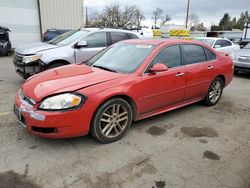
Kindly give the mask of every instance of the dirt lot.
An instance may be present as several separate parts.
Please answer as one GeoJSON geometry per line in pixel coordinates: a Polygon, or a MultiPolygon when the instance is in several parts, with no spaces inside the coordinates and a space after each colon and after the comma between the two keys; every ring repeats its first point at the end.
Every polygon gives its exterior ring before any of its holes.
{"type": "Polygon", "coordinates": [[[0,57],[0,164],[0,187],[71,187],[106,188],[120,187],[130,188],[143,187],[147,188],[180,187],[195,188],[205,187],[210,188],[215,187],[224,188],[229,187],[250,188],[250,75],[237,75],[229,87],[225,89],[221,100],[215,107],[205,107],[200,104],[196,104],[138,122],[134,123],[127,135],[121,140],[115,143],[104,145],[99,143],[89,136],[71,139],[59,140],[52,140],[44,139],[28,134],[17,122],[12,112],[14,96],[23,80],[15,74],[11,58],[0,57]]]}

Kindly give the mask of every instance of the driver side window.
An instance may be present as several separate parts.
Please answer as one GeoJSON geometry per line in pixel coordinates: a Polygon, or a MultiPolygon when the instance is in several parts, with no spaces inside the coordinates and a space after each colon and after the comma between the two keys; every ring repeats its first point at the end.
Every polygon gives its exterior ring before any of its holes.
{"type": "Polygon", "coordinates": [[[154,64],[159,63],[165,64],[168,68],[172,68],[176,67],[181,66],[181,54],[179,45],[175,45],[173,46],[167,47],[160,51],[155,57],[151,63],[149,67],[150,69],[154,64]]]}
{"type": "Polygon", "coordinates": [[[89,35],[82,40],[88,41],[87,42],[88,45],[86,46],[89,48],[106,47],[107,45],[107,41],[106,32],[96,32],[98,33],[94,33],[89,35]]]}

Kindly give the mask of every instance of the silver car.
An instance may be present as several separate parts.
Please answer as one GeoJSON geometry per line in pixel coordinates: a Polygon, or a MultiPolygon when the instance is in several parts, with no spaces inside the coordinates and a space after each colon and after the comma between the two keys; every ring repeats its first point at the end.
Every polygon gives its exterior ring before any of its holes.
{"type": "Polygon", "coordinates": [[[238,73],[239,71],[246,72],[250,72],[250,43],[248,43],[244,48],[233,54],[234,67],[235,73],[238,73]]]}
{"type": "Polygon", "coordinates": [[[231,55],[240,49],[240,46],[237,44],[235,44],[231,41],[225,38],[208,37],[204,37],[202,38],[196,38],[196,40],[203,42],[213,48],[217,51],[219,51],[231,55]]]}
{"type": "Polygon", "coordinates": [[[76,30],[72,30],[61,35],[47,42],[48,43],[42,42],[36,43],[20,46],[15,49],[15,54],[13,62],[14,63],[16,72],[23,78],[25,79],[32,75],[48,69],[72,63],[84,62],[101,50],[112,44],[122,40],[139,38],[136,33],[124,30],[116,29],[85,28],[85,29],[76,30]]]}

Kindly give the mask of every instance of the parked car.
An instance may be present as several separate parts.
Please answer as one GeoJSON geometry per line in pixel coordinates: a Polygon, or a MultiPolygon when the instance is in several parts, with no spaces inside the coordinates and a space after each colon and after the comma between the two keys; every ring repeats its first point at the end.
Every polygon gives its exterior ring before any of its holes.
{"type": "Polygon", "coordinates": [[[115,141],[121,138],[128,130],[132,122],[172,110],[199,101],[203,101],[207,106],[215,105],[219,100],[222,94],[223,88],[227,86],[231,81],[233,77],[233,63],[231,58],[222,53],[218,53],[203,43],[185,40],[127,40],[115,44],[102,51],[85,63],[76,64],[55,68],[33,76],[27,80],[21,87],[16,96],[15,103],[15,112],[20,122],[28,131],[41,137],[56,138],[74,137],[88,134],[89,132],[100,142],[107,143],[115,141]]]}
{"type": "Polygon", "coordinates": [[[203,37],[205,38],[194,38],[197,40],[205,43],[213,48],[218,51],[226,53],[230,55],[231,55],[240,49],[240,46],[227,39],[223,38],[207,37],[203,37]]]}
{"type": "Polygon", "coordinates": [[[71,30],[69,29],[47,29],[49,30],[45,30],[47,31],[43,34],[42,39],[43,42],[46,42],[53,39],[58,36],[71,30]]]}
{"type": "Polygon", "coordinates": [[[133,29],[130,31],[136,32],[139,36],[140,34],[140,38],[145,39],[153,39],[154,38],[153,34],[153,30],[150,28],[141,28],[139,29],[133,29]]]}
{"type": "Polygon", "coordinates": [[[234,54],[233,53],[234,69],[235,73],[238,73],[239,71],[246,72],[250,72],[250,43],[248,43],[244,48],[238,51],[234,54]]]}
{"type": "Polygon", "coordinates": [[[7,55],[11,54],[12,51],[11,50],[12,47],[11,44],[9,37],[9,32],[10,32],[9,28],[3,27],[0,26],[0,55],[7,55]]]}
{"type": "Polygon", "coordinates": [[[15,67],[16,71],[19,75],[25,79],[35,74],[48,69],[72,63],[83,62],[87,60],[98,52],[102,50],[108,46],[112,44],[122,40],[138,38],[138,36],[134,33],[129,31],[116,29],[109,29],[89,28],[78,30],[73,30],[65,33],[53,39],[48,42],[29,44],[17,47],[15,51],[14,62],[15,67]]]}

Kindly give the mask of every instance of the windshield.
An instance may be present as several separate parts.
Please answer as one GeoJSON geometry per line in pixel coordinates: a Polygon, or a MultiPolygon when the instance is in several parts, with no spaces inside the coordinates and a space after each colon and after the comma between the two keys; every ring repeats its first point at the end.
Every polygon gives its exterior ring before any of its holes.
{"type": "Polygon", "coordinates": [[[118,43],[113,46],[107,48],[99,53],[87,62],[87,64],[94,67],[98,67],[109,71],[125,73],[131,73],[135,71],[143,62],[147,56],[151,53],[155,46],[151,45],[136,44],[122,43],[118,43]]]}
{"type": "Polygon", "coordinates": [[[69,44],[73,42],[80,37],[86,34],[87,33],[89,32],[85,30],[86,31],[80,30],[82,31],[76,30],[72,30],[70,31],[69,31],[60,35],[53,39],[47,42],[50,44],[60,46],[64,46],[69,44]]]}
{"type": "Polygon", "coordinates": [[[213,46],[214,40],[212,39],[201,39],[197,38],[196,40],[197,40],[206,44],[211,47],[213,46]]]}
{"type": "Polygon", "coordinates": [[[249,43],[243,48],[246,49],[250,49],[250,43],[249,43]]]}

